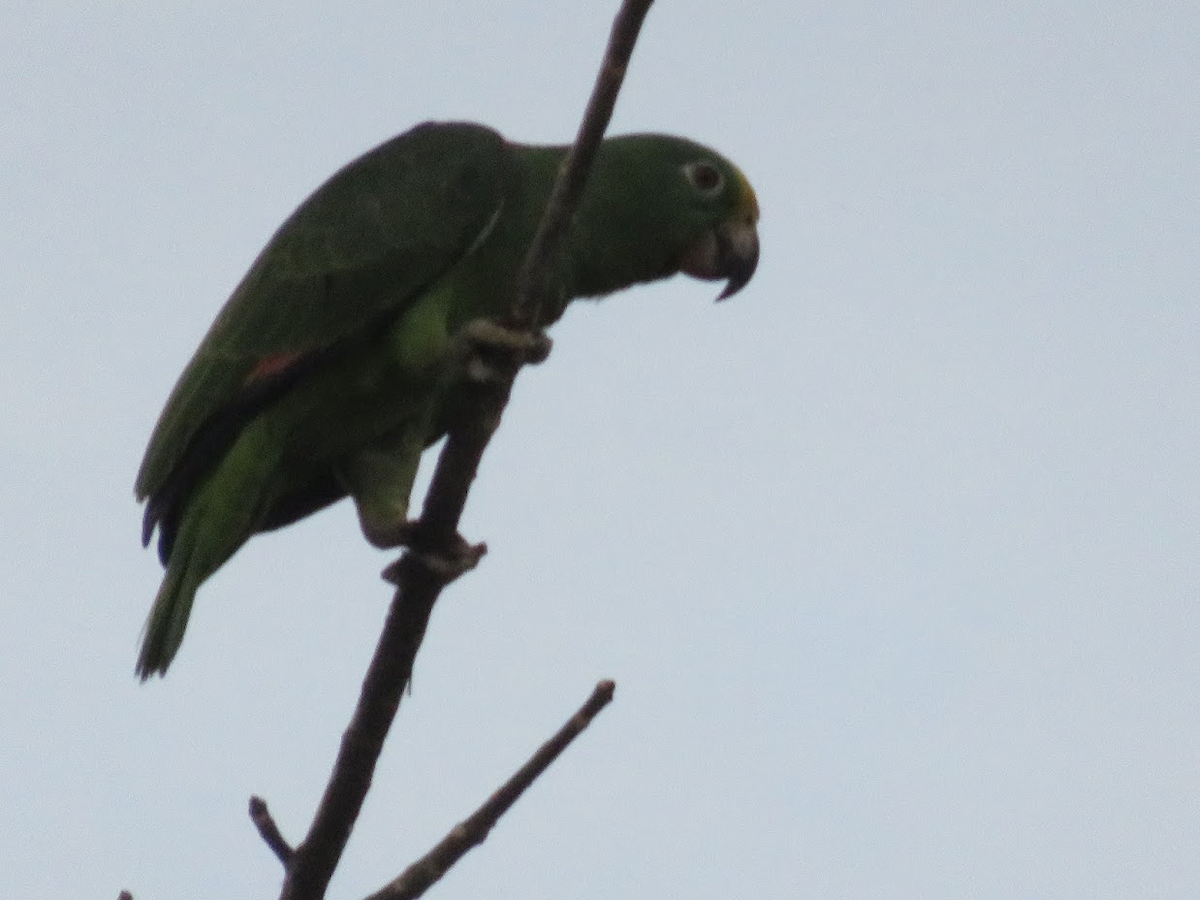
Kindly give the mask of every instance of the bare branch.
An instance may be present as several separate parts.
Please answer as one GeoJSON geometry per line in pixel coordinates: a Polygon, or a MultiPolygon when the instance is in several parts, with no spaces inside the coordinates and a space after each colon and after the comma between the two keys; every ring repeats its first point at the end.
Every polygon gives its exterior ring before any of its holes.
{"type": "MultiPolygon", "coordinates": [[[[435,603],[443,587],[461,572],[434,565],[426,555],[409,551],[387,572],[398,586],[351,721],[344,735],[331,777],[307,836],[294,852],[287,869],[280,900],[318,900],[323,897],[363,803],[387,733],[396,712],[435,603]]],[[[625,0],[616,18],[606,54],[576,141],[557,177],[548,206],[525,261],[511,320],[527,326],[534,324],[544,298],[554,287],[550,273],[577,205],[593,156],[608,124],[640,26],[653,0],[625,0]]],[[[460,518],[481,458],[511,393],[516,367],[499,383],[467,391],[466,413],[451,426],[418,525],[423,533],[448,539],[457,534],[460,518]]]]}
{"type": "Polygon", "coordinates": [[[609,123],[642,24],[653,0],[625,0],[615,18],[605,56],[574,143],[563,162],[538,230],[535,235],[517,283],[517,301],[509,316],[514,325],[530,327],[536,322],[538,313],[548,292],[553,289],[552,273],[586,182],[596,152],[609,123]]]}
{"type": "Polygon", "coordinates": [[[281,896],[285,900],[315,900],[322,897],[347,841],[366,794],[388,730],[410,677],[413,663],[436,598],[449,579],[438,569],[427,565],[420,554],[406,553],[395,568],[399,584],[352,718],[342,738],[341,747],[327,788],[305,841],[296,848],[287,869],[281,896]]]}
{"type": "Polygon", "coordinates": [[[252,796],[249,801],[249,814],[253,823],[268,846],[286,868],[294,855],[293,849],[283,836],[270,813],[266,802],[258,796],[252,796]]]}
{"type": "Polygon", "coordinates": [[[556,734],[540,747],[526,763],[474,813],[455,827],[423,857],[411,865],[397,878],[366,900],[413,900],[421,895],[438,880],[468,851],[483,842],[499,819],[612,699],[615,688],[613,681],[601,681],[589,699],[562,727],[556,734]]]}

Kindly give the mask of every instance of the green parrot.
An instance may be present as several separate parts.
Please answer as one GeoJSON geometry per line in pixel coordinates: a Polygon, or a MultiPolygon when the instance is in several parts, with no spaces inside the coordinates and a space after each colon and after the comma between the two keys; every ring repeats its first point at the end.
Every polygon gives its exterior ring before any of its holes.
{"type": "MultiPolygon", "coordinates": [[[[136,672],[142,679],[165,672],[181,644],[197,588],[254,534],[287,525],[348,495],[353,498],[365,537],[378,548],[405,544],[409,498],[420,455],[443,434],[446,400],[483,348],[538,349],[535,338],[493,324],[512,306],[518,273],[568,147],[513,144],[488,127],[466,123],[425,123],[371,150],[333,175],[281,225],[229,298],[174,387],[149,442],[136,482],[136,498],[145,502],[143,544],[158,530],[158,552],[166,571],[146,624],[136,672]]],[[[714,151],[684,139],[651,133],[608,138],[600,146],[558,267],[560,301],[540,311],[539,328],[556,322],[572,298],[598,296],[681,272],[703,279],[727,279],[721,300],[741,289],[751,278],[758,260],[757,197],[740,170],[714,151]]]]}

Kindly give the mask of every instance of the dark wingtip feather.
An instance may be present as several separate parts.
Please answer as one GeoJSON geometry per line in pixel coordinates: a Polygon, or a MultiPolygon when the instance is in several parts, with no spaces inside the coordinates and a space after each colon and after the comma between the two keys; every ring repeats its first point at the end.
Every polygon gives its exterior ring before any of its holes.
{"type": "Polygon", "coordinates": [[[159,512],[157,506],[153,498],[147,501],[143,519],[141,541],[143,547],[148,547],[159,518],[159,512]]]}
{"type": "Polygon", "coordinates": [[[157,554],[163,567],[168,565],[178,525],[177,519],[180,511],[170,507],[171,494],[168,489],[148,499],[143,519],[142,538],[143,548],[149,545],[156,527],[159,535],[157,547],[157,554]]]}

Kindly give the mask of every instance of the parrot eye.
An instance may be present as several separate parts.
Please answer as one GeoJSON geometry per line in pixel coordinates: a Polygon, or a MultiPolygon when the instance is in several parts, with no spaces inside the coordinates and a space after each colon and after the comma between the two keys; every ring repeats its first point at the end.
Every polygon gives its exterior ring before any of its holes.
{"type": "Polygon", "coordinates": [[[686,164],[683,168],[686,175],[691,184],[701,193],[707,196],[714,196],[720,192],[724,186],[724,178],[720,171],[710,163],[705,161],[698,161],[686,164]]]}

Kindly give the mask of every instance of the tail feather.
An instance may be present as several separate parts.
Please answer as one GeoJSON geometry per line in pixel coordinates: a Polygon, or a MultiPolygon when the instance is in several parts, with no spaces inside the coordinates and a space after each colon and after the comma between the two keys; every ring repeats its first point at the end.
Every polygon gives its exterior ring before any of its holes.
{"type": "Polygon", "coordinates": [[[181,546],[173,556],[146,622],[143,641],[135,670],[138,677],[143,681],[155,674],[164,675],[181,645],[197,589],[204,576],[194,571],[193,555],[181,546]]]}
{"type": "Polygon", "coordinates": [[[169,550],[166,573],[146,623],[143,641],[135,672],[143,681],[155,674],[164,674],[181,645],[197,590],[203,581],[219,569],[257,529],[275,493],[277,454],[263,452],[262,436],[251,428],[243,435],[208,478],[188,499],[169,550]]]}

